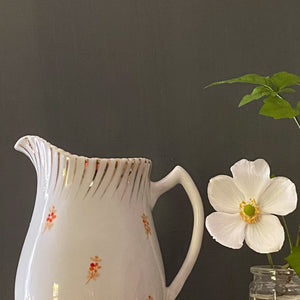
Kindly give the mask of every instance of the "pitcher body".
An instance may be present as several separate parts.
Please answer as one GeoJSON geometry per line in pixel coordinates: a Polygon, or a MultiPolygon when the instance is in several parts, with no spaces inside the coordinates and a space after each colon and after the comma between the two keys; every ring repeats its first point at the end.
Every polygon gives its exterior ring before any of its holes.
{"type": "MultiPolygon", "coordinates": [[[[90,158],[74,155],[60,149],[40,138],[32,136],[20,138],[15,147],[27,155],[35,166],[37,174],[37,194],[32,218],[19,261],[16,280],[15,300],[79,300],[83,299],[128,300],[134,299],[141,300],[162,300],[175,298],[187,276],[187,267],[179,276],[173,287],[166,287],[163,264],[151,212],[157,198],[171,184],[166,182],[152,183],[150,179],[151,161],[143,158],[121,159],[110,159],[90,158]]],[[[198,209],[198,237],[194,237],[194,245],[187,257],[187,265],[194,264],[201,245],[203,216],[201,211],[202,207],[200,202],[198,209]],[[189,255],[195,257],[190,260],[189,255]]]]}

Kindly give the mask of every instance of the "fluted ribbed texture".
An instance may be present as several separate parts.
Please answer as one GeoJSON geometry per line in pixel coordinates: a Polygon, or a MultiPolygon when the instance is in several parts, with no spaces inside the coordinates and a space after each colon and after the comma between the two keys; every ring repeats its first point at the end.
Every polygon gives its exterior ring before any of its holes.
{"type": "Polygon", "coordinates": [[[16,143],[15,149],[23,153],[29,157],[36,169],[38,180],[38,189],[51,198],[72,199],[88,199],[95,198],[112,197],[116,196],[121,201],[125,198],[131,201],[131,199],[139,199],[140,194],[144,193],[149,187],[150,181],[149,176],[151,168],[151,161],[145,158],[111,159],[89,158],[72,154],[67,152],[52,145],[43,139],[36,136],[25,136],[16,143]]]}

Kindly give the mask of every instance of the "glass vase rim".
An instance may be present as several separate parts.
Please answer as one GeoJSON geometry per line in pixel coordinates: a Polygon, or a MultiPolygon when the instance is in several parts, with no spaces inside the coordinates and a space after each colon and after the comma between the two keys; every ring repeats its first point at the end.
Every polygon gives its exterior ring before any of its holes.
{"type": "Polygon", "coordinates": [[[250,272],[253,274],[273,275],[296,275],[296,272],[291,268],[284,268],[283,266],[279,265],[274,265],[274,267],[273,268],[268,265],[258,265],[250,267],[250,272]]]}

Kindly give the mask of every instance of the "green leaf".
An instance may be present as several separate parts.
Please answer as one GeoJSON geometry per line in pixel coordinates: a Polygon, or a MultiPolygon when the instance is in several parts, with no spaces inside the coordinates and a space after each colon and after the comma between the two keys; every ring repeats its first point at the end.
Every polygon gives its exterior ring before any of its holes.
{"type": "Polygon", "coordinates": [[[274,119],[291,118],[292,118],[299,114],[299,109],[297,104],[297,109],[293,109],[289,102],[281,98],[273,96],[271,96],[263,100],[265,104],[262,107],[259,113],[262,115],[267,116],[273,117],[274,119]]]}
{"type": "Polygon", "coordinates": [[[293,74],[286,72],[280,72],[275,74],[271,77],[271,79],[272,83],[280,90],[288,86],[300,84],[300,77],[294,74],[293,74]]]}
{"type": "Polygon", "coordinates": [[[300,278],[300,247],[293,247],[292,250],[291,254],[287,257],[286,258],[286,259],[289,264],[295,271],[300,278]]]}
{"type": "Polygon", "coordinates": [[[252,101],[259,99],[264,96],[269,95],[272,93],[272,90],[264,86],[257,86],[257,87],[253,89],[252,93],[244,96],[241,101],[240,100],[239,107],[240,107],[252,101]]]}
{"type": "Polygon", "coordinates": [[[243,76],[226,80],[215,82],[212,83],[205,87],[205,88],[213,86],[227,83],[231,84],[232,83],[248,83],[262,85],[269,85],[270,81],[270,79],[268,76],[266,77],[260,75],[254,74],[245,74],[243,76]]]}
{"type": "Polygon", "coordinates": [[[295,91],[295,89],[289,88],[284,88],[280,90],[279,89],[278,93],[294,93],[295,91]]]}

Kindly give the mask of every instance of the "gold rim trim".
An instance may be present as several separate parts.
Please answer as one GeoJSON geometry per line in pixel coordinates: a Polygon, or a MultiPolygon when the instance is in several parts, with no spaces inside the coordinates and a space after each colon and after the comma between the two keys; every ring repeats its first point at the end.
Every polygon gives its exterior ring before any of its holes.
{"type": "Polygon", "coordinates": [[[103,197],[111,183],[112,182],[117,170],[119,164],[119,160],[116,160],[113,173],[108,184],[107,185],[102,194],[101,197],[103,197]]]}
{"type": "Polygon", "coordinates": [[[107,162],[101,178],[99,182],[97,187],[94,192],[93,195],[94,196],[101,185],[106,174],[109,167],[110,162],[108,160],[107,162]]]}

